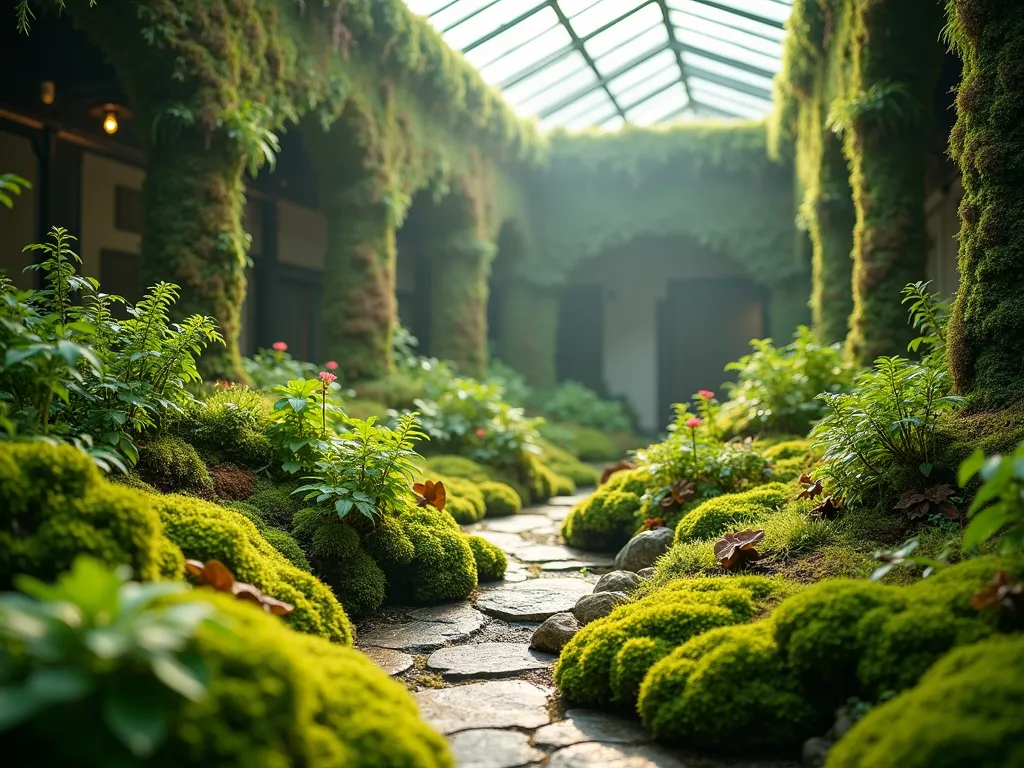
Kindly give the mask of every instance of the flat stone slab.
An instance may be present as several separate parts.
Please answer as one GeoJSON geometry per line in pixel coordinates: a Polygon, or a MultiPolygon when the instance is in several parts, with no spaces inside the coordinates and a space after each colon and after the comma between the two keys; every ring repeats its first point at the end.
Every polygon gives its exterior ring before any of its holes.
{"type": "Polygon", "coordinates": [[[522,514],[509,517],[488,520],[481,524],[481,530],[497,532],[518,534],[552,527],[552,520],[546,516],[530,514],[522,514]]]}
{"type": "Polygon", "coordinates": [[[559,545],[527,544],[516,549],[515,556],[524,562],[531,563],[561,562],[568,561],[583,563],[583,567],[609,567],[613,565],[614,558],[598,554],[591,553],[559,545]]]}
{"type": "Polygon", "coordinates": [[[555,497],[549,500],[547,504],[548,507],[565,507],[570,508],[589,497],[590,491],[572,496],[565,496],[555,497]]]}
{"type": "Polygon", "coordinates": [[[478,535],[501,549],[508,554],[514,554],[517,549],[526,546],[527,542],[518,534],[501,532],[483,529],[478,531],[470,531],[474,535],[478,535]]]}
{"type": "Polygon", "coordinates": [[[414,610],[406,615],[411,621],[406,623],[382,625],[360,635],[359,643],[369,646],[416,653],[430,652],[450,643],[463,641],[483,625],[484,616],[468,602],[457,603],[414,610]]]}
{"type": "Polygon", "coordinates": [[[367,656],[381,669],[390,676],[398,675],[413,667],[414,660],[410,655],[392,649],[375,647],[364,647],[359,649],[367,656]]]}
{"type": "Polygon", "coordinates": [[[528,644],[489,642],[443,648],[431,654],[426,663],[430,669],[441,672],[446,679],[455,680],[473,678],[499,678],[512,676],[527,672],[546,668],[552,665],[557,657],[552,655],[530,650],[528,644]]]}
{"type": "Polygon", "coordinates": [[[530,745],[529,738],[526,734],[515,731],[486,729],[463,731],[450,737],[449,742],[458,768],[516,768],[543,760],[546,755],[530,745]]]}
{"type": "Polygon", "coordinates": [[[598,742],[614,744],[641,744],[653,741],[653,737],[645,731],[638,722],[592,710],[574,709],[566,712],[566,719],[538,730],[534,737],[534,744],[544,747],[567,747],[575,744],[589,742],[598,742]]]}
{"type": "Polygon", "coordinates": [[[548,768],[689,768],[696,768],[695,764],[686,763],[665,750],[652,746],[641,746],[606,744],[592,742],[578,744],[564,748],[555,753],[548,764],[548,768]]]}
{"type": "Polygon", "coordinates": [[[546,562],[540,565],[541,571],[552,572],[559,572],[576,571],[588,568],[601,567],[584,561],[574,560],[561,560],[557,561],[546,562]]]}
{"type": "Polygon", "coordinates": [[[449,688],[423,690],[415,695],[423,719],[435,729],[445,734],[478,729],[507,728],[535,729],[548,724],[551,720],[547,710],[548,692],[533,684],[518,680],[484,682],[449,688]]]}
{"type": "Polygon", "coordinates": [[[476,603],[477,608],[493,616],[513,621],[540,622],[557,613],[571,612],[579,598],[592,592],[593,585],[582,579],[564,578],[544,578],[531,580],[516,584],[508,584],[486,592],[479,597],[476,603]]]}

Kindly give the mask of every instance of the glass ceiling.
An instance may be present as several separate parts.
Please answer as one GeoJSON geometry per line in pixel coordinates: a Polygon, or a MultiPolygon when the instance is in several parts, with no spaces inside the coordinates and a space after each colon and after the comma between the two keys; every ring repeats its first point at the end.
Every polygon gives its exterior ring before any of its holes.
{"type": "Polygon", "coordinates": [[[501,88],[508,102],[523,115],[538,116],[542,129],[600,127],[611,130],[624,124],[649,125],[691,118],[760,118],[771,110],[772,79],[779,70],[785,22],[791,12],[791,0],[405,0],[413,12],[426,16],[451,47],[462,51],[469,62],[478,68],[485,80],[501,88]]]}

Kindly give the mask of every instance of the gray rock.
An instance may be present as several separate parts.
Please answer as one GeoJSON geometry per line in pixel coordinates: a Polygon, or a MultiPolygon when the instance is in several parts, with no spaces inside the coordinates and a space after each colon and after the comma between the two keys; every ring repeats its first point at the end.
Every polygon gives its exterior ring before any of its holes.
{"type": "Polygon", "coordinates": [[[806,768],[822,768],[825,764],[830,750],[832,746],[832,742],[827,739],[819,737],[814,737],[806,741],[803,746],[802,753],[802,765],[806,768]]]}
{"type": "Polygon", "coordinates": [[[507,677],[530,671],[545,669],[554,663],[555,657],[548,654],[531,651],[527,644],[487,642],[483,643],[444,648],[434,652],[427,660],[427,666],[433,670],[440,671],[445,678],[453,680],[472,678],[496,678],[507,677]]]}
{"type": "Polygon", "coordinates": [[[470,531],[471,534],[480,536],[501,549],[508,554],[514,554],[517,549],[526,545],[527,543],[519,534],[499,532],[488,530],[481,530],[479,531],[470,531]]]}
{"type": "Polygon", "coordinates": [[[480,527],[484,530],[497,532],[519,534],[540,529],[550,529],[553,523],[551,519],[543,515],[527,514],[520,514],[514,516],[485,521],[480,527]]]}
{"type": "Polygon", "coordinates": [[[573,613],[557,613],[545,620],[532,636],[531,647],[538,650],[554,654],[558,654],[579,630],[580,626],[573,613]]]}
{"type": "Polygon", "coordinates": [[[560,545],[528,544],[528,545],[518,548],[516,552],[516,557],[525,563],[542,563],[547,562],[571,560],[575,559],[573,553],[567,548],[560,545]]]}
{"type": "Polygon", "coordinates": [[[430,652],[449,643],[463,641],[482,626],[485,617],[470,604],[465,602],[414,610],[407,614],[408,623],[380,625],[358,637],[363,645],[416,653],[430,652]]]}
{"type": "Polygon", "coordinates": [[[615,558],[615,569],[636,572],[654,565],[655,561],[667,551],[673,542],[674,530],[667,528],[660,528],[644,532],[631,539],[615,558]]]}
{"type": "Polygon", "coordinates": [[[523,583],[507,584],[481,594],[476,603],[477,608],[492,616],[513,621],[542,622],[554,614],[571,611],[581,596],[592,592],[592,585],[582,579],[564,578],[532,579],[523,583]]]}
{"type": "Polygon", "coordinates": [[[594,593],[607,592],[619,592],[629,594],[640,584],[641,580],[638,574],[627,571],[619,570],[603,575],[594,588],[594,593]]]}
{"type": "Polygon", "coordinates": [[[835,740],[839,740],[855,725],[856,719],[851,708],[846,705],[837,709],[836,714],[836,719],[833,727],[828,735],[835,740]]]}
{"type": "Polygon", "coordinates": [[[552,561],[546,562],[540,565],[541,570],[547,572],[556,572],[579,571],[585,568],[591,568],[596,566],[585,561],[575,560],[562,560],[560,561],[552,561]]]}
{"type": "Polygon", "coordinates": [[[547,709],[548,693],[535,685],[520,680],[484,682],[449,688],[424,690],[415,695],[422,717],[439,732],[449,734],[464,730],[499,728],[515,728],[532,729],[546,725],[551,721],[547,709]]]}
{"type": "Polygon", "coordinates": [[[652,567],[647,567],[649,568],[644,568],[638,571],[636,575],[641,579],[647,580],[651,578],[655,575],[656,569],[652,567]]]}
{"type": "Polygon", "coordinates": [[[560,750],[554,754],[548,764],[548,768],[686,768],[684,762],[666,750],[653,746],[640,746],[605,744],[591,742],[572,745],[560,750]]]}
{"type": "Polygon", "coordinates": [[[600,742],[608,744],[639,744],[651,742],[654,738],[642,729],[639,723],[602,712],[590,710],[576,709],[566,712],[566,719],[543,728],[537,731],[533,742],[540,747],[565,747],[584,742],[600,742]]]}
{"type": "Polygon", "coordinates": [[[412,667],[414,662],[413,658],[409,655],[392,649],[372,647],[366,647],[359,649],[389,676],[399,675],[412,667]]]}
{"type": "Polygon", "coordinates": [[[527,735],[516,731],[487,729],[465,731],[455,734],[448,739],[455,758],[455,764],[461,768],[514,768],[545,759],[545,754],[531,746],[527,735]]]}
{"type": "Polygon", "coordinates": [[[620,592],[600,592],[584,596],[578,601],[573,609],[573,613],[580,625],[584,626],[611,613],[618,606],[629,601],[629,596],[620,592]]]}

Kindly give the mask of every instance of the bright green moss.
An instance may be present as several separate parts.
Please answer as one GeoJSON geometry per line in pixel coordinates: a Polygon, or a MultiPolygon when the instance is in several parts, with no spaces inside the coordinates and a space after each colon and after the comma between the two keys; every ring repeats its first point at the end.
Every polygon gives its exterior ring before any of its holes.
{"type": "Polygon", "coordinates": [[[269,527],[263,518],[262,512],[254,506],[246,502],[232,502],[222,505],[238,512],[255,525],[258,531],[265,534],[269,527]]]}
{"type": "Polygon", "coordinates": [[[503,580],[507,567],[507,558],[501,549],[480,536],[469,536],[467,540],[474,556],[479,583],[498,581],[503,580]]]}
{"type": "Polygon", "coordinates": [[[445,510],[460,524],[468,525],[483,519],[486,511],[485,498],[478,485],[471,481],[457,478],[436,478],[444,482],[447,500],[445,510]]]}
{"type": "Polygon", "coordinates": [[[204,403],[192,410],[176,429],[178,433],[194,446],[209,464],[230,463],[251,469],[261,469],[270,465],[274,457],[273,446],[266,431],[269,424],[268,405],[261,394],[243,387],[233,387],[217,391],[204,403]]]}
{"type": "Polygon", "coordinates": [[[417,603],[430,604],[465,599],[477,585],[477,569],[469,543],[450,515],[428,508],[410,508],[402,513],[398,519],[405,534],[413,543],[415,553],[410,566],[395,573],[388,573],[394,586],[417,603]]]}
{"type": "Polygon", "coordinates": [[[694,638],[654,665],[644,681],[639,697],[638,708],[644,723],[659,740],[686,745],[691,748],[720,751],[745,751],[795,749],[808,737],[827,728],[833,712],[817,710],[807,702],[774,642],[770,628],[763,622],[750,625],[722,627],[694,638]]]}
{"type": "Polygon", "coordinates": [[[160,516],[150,496],[134,489],[105,481],[91,460],[83,453],[65,445],[50,445],[42,442],[22,443],[2,442],[0,446],[0,587],[9,589],[13,575],[24,573],[45,580],[51,580],[69,568],[76,555],[89,554],[110,565],[129,564],[136,579],[179,578],[183,569],[181,552],[164,538],[160,516]]]}
{"type": "Polygon", "coordinates": [[[162,492],[180,492],[207,497],[213,493],[213,484],[207,469],[194,447],[177,437],[168,436],[159,438],[140,447],[139,459],[135,469],[141,479],[162,492]]]}
{"type": "Polygon", "coordinates": [[[154,498],[168,538],[180,547],[186,558],[204,561],[219,559],[243,582],[251,583],[265,593],[296,606],[286,620],[299,631],[319,635],[344,644],[352,643],[352,627],[341,605],[325,584],[294,566],[259,533],[255,525],[238,512],[196,499],[182,496],[170,495],[154,498]]]}
{"type": "Polygon", "coordinates": [[[633,535],[642,522],[641,515],[641,496],[646,490],[645,485],[650,476],[642,470],[630,470],[616,473],[594,493],[574,507],[562,525],[562,533],[569,545],[592,551],[617,552],[633,535]]]}
{"type": "Polygon", "coordinates": [[[448,455],[441,455],[428,458],[425,472],[427,476],[439,475],[445,477],[465,479],[477,484],[497,480],[497,472],[465,457],[448,455]]]}
{"type": "Polygon", "coordinates": [[[314,572],[328,584],[348,613],[355,617],[360,618],[378,610],[384,602],[387,589],[387,581],[381,566],[362,548],[359,535],[353,527],[331,514],[319,509],[305,509],[296,514],[294,520],[294,534],[307,552],[314,572]]]}
{"type": "MultiPolygon", "coordinates": [[[[764,457],[776,462],[780,460],[811,457],[813,451],[811,441],[806,439],[788,439],[779,442],[775,442],[764,448],[761,452],[764,457]]],[[[763,444],[759,441],[757,445],[763,444]]]]}
{"type": "Polygon", "coordinates": [[[783,582],[760,577],[681,580],[670,584],[636,602],[618,607],[608,616],[585,626],[565,647],[555,669],[555,683],[567,698],[577,705],[600,706],[614,702],[627,706],[632,705],[644,672],[641,665],[658,659],[661,651],[673,648],[710,629],[750,621],[768,605],[788,593],[791,588],[783,582]],[[653,645],[632,645],[624,651],[627,644],[642,637],[657,642],[653,645]]]}
{"type": "Polygon", "coordinates": [[[247,504],[259,511],[261,517],[268,526],[287,531],[292,528],[292,518],[301,505],[300,495],[293,495],[289,487],[269,485],[257,491],[246,500],[247,504]]]}
{"type": "Polygon", "coordinates": [[[872,710],[845,735],[829,754],[827,768],[959,768],[963,766],[983,766],[987,768],[1012,768],[1024,764],[1024,721],[1020,716],[1021,703],[1024,699],[1024,637],[1015,636],[994,638],[954,650],[937,662],[922,678],[917,686],[872,710]]]}
{"type": "Polygon", "coordinates": [[[522,502],[517,492],[508,484],[493,482],[479,483],[478,488],[484,499],[487,517],[503,517],[517,514],[522,509],[522,502]]]}
{"type": "Polygon", "coordinates": [[[308,560],[296,541],[292,536],[278,529],[269,528],[261,532],[265,539],[294,566],[307,573],[312,571],[308,560]]]}
{"type": "Polygon", "coordinates": [[[771,483],[745,492],[720,496],[704,502],[685,514],[676,527],[675,542],[684,542],[715,537],[755,522],[768,516],[791,496],[791,489],[780,483],[771,483]]]}
{"type": "MultiPolygon", "coordinates": [[[[576,485],[580,487],[592,487],[598,484],[599,476],[598,472],[564,449],[546,440],[541,442],[541,461],[556,474],[569,478],[576,485]]],[[[623,452],[619,451],[618,456],[623,452]]]]}
{"type": "Polygon", "coordinates": [[[407,566],[412,562],[415,552],[413,543],[405,534],[398,520],[390,515],[376,519],[372,532],[363,535],[362,542],[363,547],[386,572],[407,566]]]}

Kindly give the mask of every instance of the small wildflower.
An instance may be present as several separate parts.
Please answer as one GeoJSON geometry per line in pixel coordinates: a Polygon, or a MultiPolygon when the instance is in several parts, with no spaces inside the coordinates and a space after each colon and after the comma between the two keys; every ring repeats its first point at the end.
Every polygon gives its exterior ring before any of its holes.
{"type": "Polygon", "coordinates": [[[273,344],[272,347],[275,351],[280,352],[286,352],[288,349],[288,344],[282,341],[278,341],[273,344]]]}
{"type": "Polygon", "coordinates": [[[326,371],[320,373],[318,377],[322,383],[326,385],[335,381],[337,378],[334,374],[326,371]]]}
{"type": "Polygon", "coordinates": [[[480,428],[476,430],[476,436],[481,439],[485,437],[487,433],[486,434],[486,430],[480,428]]]}
{"type": "Polygon", "coordinates": [[[706,389],[698,391],[698,397],[705,400],[710,400],[714,398],[715,394],[713,391],[707,390],[706,389]]]}
{"type": "Polygon", "coordinates": [[[327,362],[325,366],[329,371],[334,371],[338,369],[339,365],[337,361],[332,361],[327,362]]]}
{"type": "Polygon", "coordinates": [[[686,422],[686,426],[693,430],[697,429],[702,423],[700,418],[695,417],[690,419],[686,422]]]}

